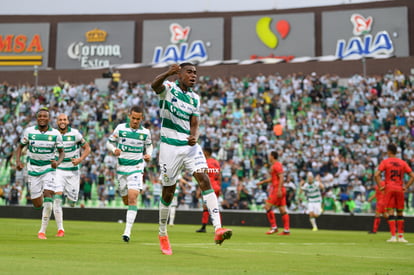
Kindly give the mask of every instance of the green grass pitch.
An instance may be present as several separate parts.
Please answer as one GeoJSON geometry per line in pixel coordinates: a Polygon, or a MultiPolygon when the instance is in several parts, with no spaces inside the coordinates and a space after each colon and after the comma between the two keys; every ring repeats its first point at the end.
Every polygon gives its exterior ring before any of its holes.
{"type": "Polygon", "coordinates": [[[107,274],[249,274],[414,274],[414,233],[406,233],[405,237],[410,243],[386,243],[390,233],[383,232],[373,235],[360,231],[343,231],[321,230],[313,232],[309,229],[291,229],[291,236],[268,235],[264,234],[268,228],[260,227],[233,226],[233,238],[224,242],[222,246],[215,245],[212,225],[208,227],[208,233],[194,233],[199,227],[195,225],[176,225],[168,230],[174,255],[166,256],[161,254],[157,236],[158,224],[135,223],[130,242],[125,244],[121,238],[125,224],[114,222],[100,222],[64,221],[66,236],[62,238],[55,237],[56,227],[54,220],[50,221],[46,240],[37,240],[37,232],[40,227],[40,219],[0,219],[0,274],[69,274],[73,275],[88,274],[96,275],[107,274]]]}

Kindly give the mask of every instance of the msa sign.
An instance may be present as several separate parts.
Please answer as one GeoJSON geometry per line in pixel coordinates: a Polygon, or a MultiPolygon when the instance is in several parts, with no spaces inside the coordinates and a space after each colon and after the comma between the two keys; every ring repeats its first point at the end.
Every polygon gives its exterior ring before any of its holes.
{"type": "Polygon", "coordinates": [[[0,24],[0,70],[5,69],[20,70],[33,70],[33,66],[43,67],[47,67],[48,60],[49,30],[49,24],[42,24],[0,24]]]}

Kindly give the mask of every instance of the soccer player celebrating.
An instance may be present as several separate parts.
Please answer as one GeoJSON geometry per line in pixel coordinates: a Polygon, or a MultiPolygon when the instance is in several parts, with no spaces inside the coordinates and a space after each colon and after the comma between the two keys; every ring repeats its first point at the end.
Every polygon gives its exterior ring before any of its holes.
{"type": "MultiPolygon", "coordinates": [[[[379,186],[375,184],[375,193],[367,199],[370,203],[375,197],[376,201],[376,205],[375,216],[372,230],[368,232],[371,234],[376,234],[378,230],[381,220],[381,216],[383,216],[386,220],[388,217],[387,210],[385,209],[384,198],[384,191],[383,189],[381,190],[379,186]]],[[[383,187],[384,189],[385,182],[382,180],[380,185],[382,189],[383,187]]]]}
{"type": "Polygon", "coordinates": [[[265,204],[264,208],[269,222],[271,226],[270,230],[265,233],[268,234],[273,234],[278,232],[275,215],[273,210],[273,206],[278,207],[281,215],[284,227],[284,231],[277,235],[290,235],[290,220],[289,215],[286,208],[286,190],[283,185],[284,181],[284,173],[282,164],[278,160],[278,154],[276,151],[272,151],[269,155],[269,159],[271,164],[271,177],[267,179],[261,181],[256,184],[257,186],[261,185],[265,183],[271,183],[269,190],[269,196],[265,204]]]}
{"type": "Polygon", "coordinates": [[[386,208],[388,212],[388,221],[391,237],[387,242],[408,242],[404,238],[404,220],[403,216],[404,204],[404,193],[414,181],[414,173],[406,162],[396,157],[397,151],[397,147],[393,144],[389,144],[387,147],[387,152],[388,158],[381,161],[376,172],[374,173],[375,180],[380,190],[385,190],[385,195],[384,199],[386,208]],[[381,187],[381,175],[384,171],[385,175],[385,186],[381,187]],[[410,178],[408,182],[404,185],[403,179],[405,173],[409,174],[410,178]],[[398,230],[398,239],[397,241],[396,234],[398,230]]]}
{"type": "Polygon", "coordinates": [[[56,237],[63,237],[65,233],[63,225],[63,212],[62,208],[63,194],[67,198],[70,206],[74,207],[78,199],[80,184],[80,172],[79,165],[89,154],[91,150],[88,141],[87,143],[83,136],[77,129],[69,127],[69,120],[67,115],[62,113],[57,118],[57,125],[63,141],[65,156],[61,165],[57,168],[56,175],[57,188],[54,196],[53,205],[53,210],[58,229],[56,237]],[[82,153],[80,156],[80,148],[82,148],[82,153]]]}
{"type": "Polygon", "coordinates": [[[200,145],[197,142],[199,135],[199,121],[200,97],[192,89],[196,83],[197,75],[196,67],[190,63],[183,63],[179,65],[175,64],[171,65],[167,71],[155,77],[151,85],[153,89],[160,98],[161,134],[161,139],[159,161],[161,173],[160,178],[163,186],[159,209],[159,237],[161,250],[164,255],[172,255],[172,250],[169,241],[166,226],[167,219],[169,214],[170,205],[173,198],[178,178],[183,168],[189,170],[197,181],[202,192],[203,199],[209,210],[212,222],[215,228],[215,240],[216,244],[222,244],[223,241],[231,238],[233,230],[222,228],[221,223],[218,202],[217,198],[211,186],[209,178],[206,172],[208,167],[200,145]],[[178,78],[176,82],[171,82],[166,79],[176,74],[178,78]]]}
{"type": "Polygon", "coordinates": [[[49,126],[50,120],[50,114],[47,108],[42,108],[36,113],[37,125],[29,127],[25,129],[22,136],[16,152],[16,167],[19,171],[23,169],[23,165],[20,159],[22,154],[22,149],[27,145],[29,159],[27,164],[29,188],[30,188],[31,199],[35,209],[42,209],[42,220],[41,227],[38,233],[38,239],[47,239],[46,235],[46,231],[52,211],[53,205],[53,196],[57,187],[56,180],[56,168],[60,165],[64,158],[64,150],[62,141],[62,137],[59,131],[49,126]],[[55,160],[55,153],[57,149],[59,155],[57,160],[55,160]]]}
{"type": "MultiPolygon", "coordinates": [[[[217,198],[220,196],[221,190],[221,180],[220,165],[218,161],[212,157],[212,152],[211,148],[206,147],[203,151],[206,158],[207,164],[209,169],[208,174],[210,181],[212,187],[217,198]]],[[[209,219],[209,214],[207,206],[203,203],[202,223],[202,227],[198,230],[195,232],[202,233],[206,233],[206,227],[208,223],[209,219]]]]}
{"type": "Polygon", "coordinates": [[[106,145],[108,150],[118,157],[117,172],[117,176],[119,183],[119,189],[125,205],[129,205],[126,215],[126,226],[122,238],[125,242],[129,242],[131,234],[131,230],[137,215],[137,204],[138,196],[143,188],[143,181],[144,161],[150,161],[153,149],[151,135],[150,131],[141,125],[144,118],[142,108],[138,106],[134,106],[130,109],[129,116],[129,122],[120,124],[117,126],[109,138],[106,145]]]}
{"type": "Polygon", "coordinates": [[[318,229],[316,222],[316,218],[319,217],[322,212],[322,197],[321,193],[324,189],[323,184],[319,180],[315,180],[312,172],[308,172],[306,181],[302,180],[300,184],[301,188],[300,191],[304,191],[307,199],[307,213],[309,216],[310,222],[312,226],[312,231],[317,231],[318,229]]]}

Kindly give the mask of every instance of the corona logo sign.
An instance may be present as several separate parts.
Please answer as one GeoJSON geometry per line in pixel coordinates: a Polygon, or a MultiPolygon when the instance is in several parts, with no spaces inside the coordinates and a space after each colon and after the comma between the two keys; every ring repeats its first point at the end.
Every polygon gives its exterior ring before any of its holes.
{"type": "Polygon", "coordinates": [[[154,64],[163,63],[170,63],[193,62],[203,62],[207,60],[208,56],[206,46],[202,40],[196,40],[191,43],[188,43],[188,40],[191,30],[190,26],[183,27],[177,23],[172,23],[169,27],[171,34],[170,40],[172,44],[167,46],[165,49],[161,46],[155,47],[154,52],[152,63],[154,64]]]}
{"type": "Polygon", "coordinates": [[[68,48],[67,53],[68,57],[72,59],[79,60],[81,68],[91,68],[108,67],[110,66],[110,62],[109,58],[114,57],[122,58],[121,50],[121,46],[118,44],[105,44],[108,34],[106,31],[96,28],[84,33],[86,42],[79,41],[71,43],[68,48]]]}
{"type": "Polygon", "coordinates": [[[106,41],[107,33],[106,31],[95,28],[95,29],[92,30],[85,33],[86,41],[89,42],[104,42],[106,41]]]}
{"type": "Polygon", "coordinates": [[[0,66],[32,66],[36,65],[41,66],[42,64],[43,58],[41,54],[44,52],[44,48],[42,44],[41,36],[38,34],[34,34],[33,36],[21,35],[23,34],[15,35],[14,34],[2,35],[0,33],[0,66]]]}
{"type": "Polygon", "coordinates": [[[341,59],[351,56],[356,55],[363,56],[382,55],[391,55],[394,51],[394,47],[390,36],[387,31],[383,30],[378,32],[374,35],[370,34],[374,19],[370,16],[366,18],[359,14],[353,14],[350,19],[353,26],[353,32],[354,36],[350,38],[347,42],[343,39],[337,41],[336,56],[341,59]]]}
{"type": "MultiPolygon", "coordinates": [[[[289,22],[285,20],[278,20],[273,27],[272,23],[273,19],[270,17],[261,17],[256,23],[256,34],[261,43],[265,45],[268,48],[273,50],[277,48],[280,42],[280,39],[284,39],[287,38],[291,30],[291,27],[289,22]]],[[[295,57],[293,56],[276,56],[272,53],[271,55],[265,56],[251,55],[250,57],[251,59],[274,58],[278,58],[283,59],[288,62],[295,57]]]]}

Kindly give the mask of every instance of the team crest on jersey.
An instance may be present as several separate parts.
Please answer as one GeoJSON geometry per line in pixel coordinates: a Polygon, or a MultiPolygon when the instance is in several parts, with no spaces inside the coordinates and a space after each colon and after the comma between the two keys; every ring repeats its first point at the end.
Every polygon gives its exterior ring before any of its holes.
{"type": "Polygon", "coordinates": [[[140,141],[141,140],[145,139],[144,138],[144,137],[141,133],[139,136],[140,141]]]}
{"type": "Polygon", "coordinates": [[[52,136],[48,136],[48,140],[50,141],[54,138],[52,136]]]}
{"type": "Polygon", "coordinates": [[[194,103],[193,99],[191,97],[190,99],[190,104],[193,105],[194,103]]]}
{"type": "Polygon", "coordinates": [[[72,139],[71,136],[68,136],[67,139],[69,141],[73,140],[72,139]]]}

